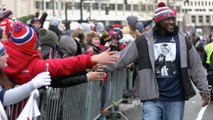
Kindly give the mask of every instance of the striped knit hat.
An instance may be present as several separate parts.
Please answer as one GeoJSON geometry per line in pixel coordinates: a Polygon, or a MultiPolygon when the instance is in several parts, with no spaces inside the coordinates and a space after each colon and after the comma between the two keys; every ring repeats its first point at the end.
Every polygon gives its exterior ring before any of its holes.
{"type": "Polygon", "coordinates": [[[23,47],[27,49],[32,49],[30,50],[34,49],[36,44],[37,38],[35,31],[30,27],[25,25],[21,22],[19,21],[15,21],[13,24],[13,26],[11,34],[11,39],[14,44],[19,47],[23,47]]]}
{"type": "Polygon", "coordinates": [[[9,9],[8,9],[3,5],[1,5],[0,8],[0,19],[6,18],[13,14],[13,12],[9,9]]]}
{"type": "Polygon", "coordinates": [[[0,41],[0,56],[2,56],[6,51],[6,50],[2,43],[0,41]]]}
{"type": "Polygon", "coordinates": [[[160,2],[157,6],[157,9],[155,11],[154,22],[156,23],[166,18],[171,17],[176,17],[176,10],[173,10],[167,6],[166,5],[164,2],[160,2]]]}

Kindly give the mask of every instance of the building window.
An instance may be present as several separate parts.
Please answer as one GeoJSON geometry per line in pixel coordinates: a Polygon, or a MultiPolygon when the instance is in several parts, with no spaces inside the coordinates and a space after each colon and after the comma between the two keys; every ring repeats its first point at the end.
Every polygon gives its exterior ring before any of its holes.
{"type": "Polygon", "coordinates": [[[133,5],[133,11],[139,11],[139,6],[137,5],[133,5]]]}
{"type": "Polygon", "coordinates": [[[192,23],[196,23],[196,16],[191,16],[191,21],[192,23]]]}
{"type": "Polygon", "coordinates": [[[90,3],[83,3],[83,9],[86,10],[90,10],[90,3]]]}
{"type": "Polygon", "coordinates": [[[206,23],[210,23],[210,16],[206,16],[206,23]]]}
{"type": "Polygon", "coordinates": [[[132,5],[129,4],[125,5],[126,11],[131,11],[131,6],[132,5]]]}
{"type": "Polygon", "coordinates": [[[109,4],[109,9],[111,10],[115,10],[115,4],[109,4]]]}
{"type": "Polygon", "coordinates": [[[48,9],[53,9],[53,3],[51,2],[47,2],[46,7],[48,9]]]}
{"type": "Polygon", "coordinates": [[[153,11],[154,7],[153,9],[153,5],[148,5],[148,11],[153,11]]]}
{"type": "Polygon", "coordinates": [[[118,11],[122,11],[123,9],[123,4],[116,4],[118,5],[117,8],[118,6],[118,11]]]}
{"type": "Polygon", "coordinates": [[[98,10],[99,8],[99,4],[97,3],[93,3],[92,6],[93,10],[98,10]]]}
{"type": "Polygon", "coordinates": [[[199,16],[199,23],[203,23],[203,16],[199,16]]]}
{"type": "Polygon", "coordinates": [[[36,1],[35,5],[36,9],[41,9],[42,5],[41,7],[42,3],[41,1],[36,1]]]}
{"type": "Polygon", "coordinates": [[[56,9],[60,8],[59,7],[59,3],[57,1],[56,3],[56,9]]]}
{"type": "Polygon", "coordinates": [[[79,10],[80,8],[80,3],[75,2],[74,5],[74,9],[79,10]]]}
{"type": "Polygon", "coordinates": [[[146,11],[146,5],[141,5],[141,11],[146,11]]]}
{"type": "Polygon", "coordinates": [[[106,10],[107,4],[106,3],[102,3],[101,6],[101,10],[106,10]]]}
{"type": "Polygon", "coordinates": [[[61,8],[59,8],[63,10],[64,8],[64,4],[63,3],[59,3],[59,6],[60,4],[61,8]]]}
{"type": "Polygon", "coordinates": [[[72,5],[73,6],[71,2],[66,2],[65,7],[66,5],[67,9],[72,9],[72,5]]]}

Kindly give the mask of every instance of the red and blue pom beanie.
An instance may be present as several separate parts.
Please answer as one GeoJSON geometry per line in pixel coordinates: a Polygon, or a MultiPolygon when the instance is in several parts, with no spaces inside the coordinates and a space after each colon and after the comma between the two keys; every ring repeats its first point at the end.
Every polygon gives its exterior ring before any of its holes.
{"type": "Polygon", "coordinates": [[[11,37],[10,37],[13,43],[18,47],[22,47],[26,49],[34,49],[36,44],[37,38],[35,31],[31,28],[32,27],[27,26],[21,22],[19,21],[15,21],[13,24],[12,32],[11,33],[11,37]]]}
{"type": "Polygon", "coordinates": [[[173,10],[167,6],[164,2],[160,2],[159,4],[158,2],[157,9],[155,11],[154,22],[157,23],[160,21],[161,21],[166,18],[171,17],[176,17],[176,10],[173,10]]]}

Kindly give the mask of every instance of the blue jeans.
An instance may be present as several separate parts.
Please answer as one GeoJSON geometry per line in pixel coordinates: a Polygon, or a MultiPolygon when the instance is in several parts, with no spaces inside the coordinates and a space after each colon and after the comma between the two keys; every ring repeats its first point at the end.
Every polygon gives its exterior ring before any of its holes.
{"type": "Polygon", "coordinates": [[[156,100],[152,100],[154,101],[147,101],[143,102],[143,116],[142,120],[183,120],[184,111],[184,107],[185,103],[184,101],[172,101],[172,102],[156,100]]]}

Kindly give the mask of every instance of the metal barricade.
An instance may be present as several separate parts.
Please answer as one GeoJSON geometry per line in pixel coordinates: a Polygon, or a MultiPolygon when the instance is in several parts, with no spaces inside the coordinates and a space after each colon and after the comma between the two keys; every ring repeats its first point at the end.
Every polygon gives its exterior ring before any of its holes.
{"type": "Polygon", "coordinates": [[[126,87],[126,83],[127,71],[125,67],[124,69],[122,69],[109,73],[108,74],[108,82],[107,86],[108,94],[106,106],[108,106],[108,108],[111,107],[113,101],[114,102],[120,102],[122,101],[123,89],[125,85],[126,87]]]}
{"type": "MultiPolygon", "coordinates": [[[[49,87],[47,91],[42,91],[40,95],[39,106],[41,112],[41,116],[37,119],[40,120],[94,120],[100,116],[101,108],[101,104],[100,97],[101,93],[100,86],[100,82],[98,81],[92,81],[94,82],[90,82],[67,88],[53,88],[49,87]]],[[[127,76],[128,72],[127,72],[126,68],[120,70],[108,73],[108,77],[107,92],[108,90],[106,106],[111,107],[113,102],[117,102],[117,103],[122,101],[123,89],[123,87],[126,83],[127,76]]]]}

